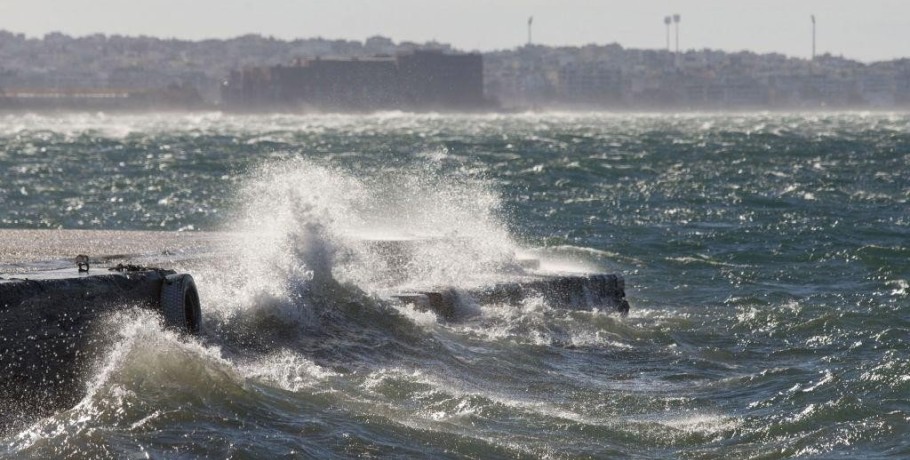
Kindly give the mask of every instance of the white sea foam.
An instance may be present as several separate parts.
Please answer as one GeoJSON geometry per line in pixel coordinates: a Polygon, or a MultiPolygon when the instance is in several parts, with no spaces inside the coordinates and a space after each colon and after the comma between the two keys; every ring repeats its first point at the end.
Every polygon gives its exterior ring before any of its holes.
{"type": "MultiPolygon", "coordinates": [[[[237,197],[241,211],[229,229],[235,237],[225,262],[199,271],[200,284],[218,322],[240,315],[270,315],[286,323],[310,324],[314,319],[310,303],[318,300],[320,288],[342,282],[370,294],[383,294],[442,286],[469,286],[489,283],[517,270],[516,255],[521,249],[513,240],[499,214],[500,199],[488,182],[463,171],[440,172],[438,165],[426,163],[397,172],[382,171],[374,176],[357,176],[340,169],[304,159],[266,163],[252,173],[237,197]]],[[[419,322],[421,316],[409,315],[419,322]]]]}
{"type": "MultiPolygon", "coordinates": [[[[70,439],[84,441],[92,437],[87,435],[97,426],[140,425],[154,418],[154,414],[138,415],[133,405],[147,395],[138,395],[136,385],[142,386],[145,380],[163,378],[164,369],[170,365],[173,369],[180,368],[179,361],[190,362],[201,361],[227,375],[233,375],[231,364],[222,358],[218,347],[206,346],[191,340],[184,340],[180,334],[161,328],[160,318],[152,312],[139,309],[130,309],[114,315],[105,322],[104,327],[114,330],[112,346],[98,363],[86,384],[84,396],[75,406],[54,416],[39,421],[16,435],[10,446],[16,451],[25,451],[41,443],[65,444],[70,439]],[[131,421],[135,416],[140,419],[131,421]]],[[[77,445],[66,446],[76,452],[81,448],[77,445]]]]}
{"type": "Polygon", "coordinates": [[[693,414],[682,414],[662,418],[657,423],[685,433],[697,433],[711,435],[732,430],[740,426],[741,421],[733,417],[718,414],[704,413],[695,413],[693,414]]]}
{"type": "Polygon", "coordinates": [[[276,385],[281,388],[288,391],[300,391],[305,388],[309,388],[329,378],[337,376],[335,372],[328,370],[308,359],[290,350],[282,350],[276,353],[237,366],[238,370],[245,378],[252,378],[276,385]]]}

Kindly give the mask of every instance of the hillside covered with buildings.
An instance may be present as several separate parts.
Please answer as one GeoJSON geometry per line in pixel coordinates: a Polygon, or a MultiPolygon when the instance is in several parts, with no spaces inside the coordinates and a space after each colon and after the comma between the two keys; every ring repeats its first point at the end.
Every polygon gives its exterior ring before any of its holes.
{"type": "MultiPolygon", "coordinates": [[[[365,62],[388,69],[375,76],[389,81],[378,82],[371,79],[372,69],[351,77],[349,85],[372,85],[372,94],[382,94],[390,100],[417,100],[403,88],[415,85],[400,67],[412,56],[428,56],[427,51],[448,56],[478,56],[449,60],[471,66],[472,71],[444,70],[449,80],[441,87],[439,74],[430,78],[438,83],[423,92],[471,92],[471,100],[483,99],[485,108],[495,104],[504,109],[700,110],[731,109],[910,108],[910,59],[867,64],[825,54],[813,60],[792,58],[777,54],[696,50],[675,53],[665,50],[627,49],[617,44],[571,47],[525,46],[475,55],[459,53],[447,44],[398,42],[376,36],[363,42],[317,38],[286,41],[251,34],[231,39],[193,41],[155,38],[95,35],[74,38],[57,32],[36,38],[0,31],[0,109],[54,108],[111,108],[188,109],[229,107],[236,94],[224,88],[239,76],[265,70],[268,77],[281,74],[284,81],[308,85],[307,75],[317,75],[332,64],[344,75],[347,69],[367,69],[365,62]]],[[[439,104],[414,104],[402,108],[444,110],[439,104]]],[[[302,86],[284,90],[301,96],[309,93],[302,86]]],[[[348,110],[350,103],[328,104],[329,108],[348,110]]],[[[243,100],[234,99],[232,108],[242,108],[243,100]]],[[[379,96],[359,96],[367,102],[379,96]]],[[[437,101],[455,100],[448,96],[437,101]]],[[[269,84],[260,78],[259,85],[269,84]]]]}

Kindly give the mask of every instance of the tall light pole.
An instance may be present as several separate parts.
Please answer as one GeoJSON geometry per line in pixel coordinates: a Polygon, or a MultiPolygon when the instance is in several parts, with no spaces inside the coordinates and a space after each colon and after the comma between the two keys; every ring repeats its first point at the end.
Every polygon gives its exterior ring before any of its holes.
{"type": "Polygon", "coordinates": [[[672,51],[671,50],[670,43],[670,29],[672,20],[671,16],[665,16],[664,19],[664,23],[666,27],[666,47],[668,52],[672,51]]]}
{"type": "Polygon", "coordinates": [[[532,30],[533,16],[529,16],[527,24],[528,30],[528,41],[527,43],[529,47],[532,43],[532,30]]]}
{"type": "Polygon", "coordinates": [[[673,17],[673,22],[675,23],[676,33],[676,52],[678,55],[679,51],[679,23],[681,19],[680,15],[678,14],[674,14],[673,17]]]}
{"type": "Polygon", "coordinates": [[[814,15],[815,14],[811,15],[812,29],[812,60],[814,61],[816,57],[816,20],[814,15]]]}

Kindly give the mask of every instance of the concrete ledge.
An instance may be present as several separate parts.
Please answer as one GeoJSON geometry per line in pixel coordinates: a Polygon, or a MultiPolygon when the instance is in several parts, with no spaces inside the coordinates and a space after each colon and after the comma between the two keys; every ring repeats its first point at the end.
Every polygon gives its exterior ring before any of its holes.
{"type": "Polygon", "coordinates": [[[162,285],[166,276],[176,272],[168,270],[148,270],[118,273],[92,268],[101,275],[78,274],[75,269],[41,273],[27,279],[0,279],[0,377],[0,430],[25,417],[39,416],[73,405],[82,395],[85,375],[110,335],[98,329],[99,319],[106,314],[127,308],[138,307],[157,309],[162,285]]]}
{"type": "Polygon", "coordinates": [[[629,305],[625,298],[624,283],[622,276],[614,274],[591,274],[585,275],[550,276],[528,277],[518,281],[500,283],[481,288],[462,290],[449,287],[432,290],[397,294],[392,297],[426,311],[432,311],[446,319],[454,319],[460,302],[472,301],[478,304],[499,304],[518,305],[529,297],[540,296],[550,305],[555,308],[586,310],[597,308],[613,309],[624,315],[629,311],[629,305]]]}

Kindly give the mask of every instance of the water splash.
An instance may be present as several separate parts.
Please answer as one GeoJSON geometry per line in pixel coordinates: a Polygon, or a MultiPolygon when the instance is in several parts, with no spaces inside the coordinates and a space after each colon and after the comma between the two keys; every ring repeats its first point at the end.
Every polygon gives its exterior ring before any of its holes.
{"type": "Polygon", "coordinates": [[[338,294],[340,290],[354,290],[373,295],[415,286],[464,285],[489,281],[488,277],[514,270],[517,247],[498,213],[500,202],[488,183],[467,174],[444,174],[434,163],[368,176],[357,176],[341,169],[305,160],[291,160],[261,165],[236,195],[241,208],[236,221],[228,230],[237,236],[228,250],[235,269],[220,266],[200,274],[205,296],[214,300],[217,315],[227,317],[253,309],[266,309],[290,322],[313,321],[314,303],[338,294]]]}

